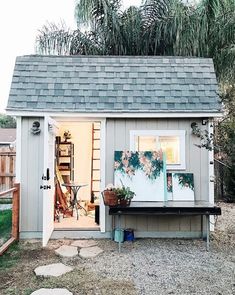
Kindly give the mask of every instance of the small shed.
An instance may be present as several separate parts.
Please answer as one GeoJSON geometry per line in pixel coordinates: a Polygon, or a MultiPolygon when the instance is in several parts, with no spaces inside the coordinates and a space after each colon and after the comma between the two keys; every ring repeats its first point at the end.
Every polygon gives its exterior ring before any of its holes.
{"type": "MultiPolygon", "coordinates": [[[[30,55],[17,57],[11,87],[7,108],[7,114],[17,116],[17,157],[16,178],[21,184],[20,238],[42,238],[45,246],[49,238],[68,237],[72,238],[87,237],[110,237],[112,225],[109,209],[104,206],[101,194],[107,184],[114,183],[114,151],[141,150],[154,150],[155,145],[160,144],[167,157],[166,167],[168,175],[175,173],[187,174],[193,176],[193,203],[201,202],[214,205],[213,162],[213,150],[201,148],[202,143],[198,133],[213,134],[213,118],[221,115],[221,107],[217,93],[217,83],[212,60],[207,58],[118,56],[48,56],[30,55]],[[61,182],[72,181],[86,184],[78,191],[79,204],[86,209],[79,208],[79,219],[64,213],[62,220],[55,216],[55,205],[58,201],[55,192],[55,171],[59,171],[61,182]]],[[[193,238],[200,237],[202,222],[200,216],[158,216],[126,216],[122,221],[122,227],[134,229],[136,237],[178,237],[193,238]]],[[[154,201],[153,197],[146,194],[143,201],[147,202],[154,201]]],[[[66,195],[65,188],[62,186],[61,194],[66,195]]]]}

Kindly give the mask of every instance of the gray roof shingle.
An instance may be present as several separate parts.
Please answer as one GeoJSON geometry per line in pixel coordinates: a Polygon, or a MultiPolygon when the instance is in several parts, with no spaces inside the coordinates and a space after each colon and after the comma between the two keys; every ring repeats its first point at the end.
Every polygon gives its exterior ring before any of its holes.
{"type": "Polygon", "coordinates": [[[157,113],[166,112],[216,112],[220,111],[221,106],[217,92],[217,83],[212,60],[205,58],[161,57],[153,56],[143,57],[135,56],[131,57],[127,56],[48,56],[31,55],[17,57],[12,81],[7,110],[21,110],[40,111],[45,110],[54,112],[58,111],[75,112],[149,112],[157,113]]]}

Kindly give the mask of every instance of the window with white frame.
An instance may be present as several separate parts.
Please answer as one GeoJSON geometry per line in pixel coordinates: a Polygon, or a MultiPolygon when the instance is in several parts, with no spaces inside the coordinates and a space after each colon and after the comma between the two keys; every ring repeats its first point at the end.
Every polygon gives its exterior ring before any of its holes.
{"type": "Polygon", "coordinates": [[[166,154],[166,159],[167,169],[170,170],[185,169],[185,130],[130,130],[130,150],[135,151],[150,151],[162,149],[166,154]]]}

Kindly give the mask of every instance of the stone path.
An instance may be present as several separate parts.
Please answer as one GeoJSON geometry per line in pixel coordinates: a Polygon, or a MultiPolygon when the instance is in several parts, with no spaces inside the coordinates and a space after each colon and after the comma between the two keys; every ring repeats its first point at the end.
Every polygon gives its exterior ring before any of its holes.
{"type": "Polygon", "coordinates": [[[57,277],[62,275],[73,270],[73,268],[65,265],[61,263],[56,263],[54,264],[53,264],[37,267],[34,271],[37,277],[38,276],[42,276],[47,277],[52,276],[57,277]]]}
{"type": "Polygon", "coordinates": [[[64,245],[62,246],[56,250],[55,251],[56,254],[62,257],[74,257],[78,255],[78,252],[77,247],[70,246],[64,245]]]}
{"type": "MultiPolygon", "coordinates": [[[[79,255],[82,258],[92,258],[98,255],[104,251],[101,248],[97,246],[97,242],[93,240],[77,240],[72,242],[70,246],[68,245],[63,245],[54,251],[56,254],[62,257],[67,257],[71,258],[78,255],[78,248],[80,248],[79,255]]],[[[37,267],[34,271],[37,276],[49,277],[50,276],[58,277],[64,274],[73,270],[73,268],[60,263],[53,264],[37,267]]],[[[43,288],[33,292],[31,295],[74,295],[66,289],[47,289],[43,288]]]]}
{"type": "Polygon", "coordinates": [[[103,251],[100,247],[96,246],[93,247],[83,248],[82,247],[79,253],[79,256],[82,258],[93,258],[102,253],[103,251]]]}
{"type": "Polygon", "coordinates": [[[94,240],[75,240],[77,241],[73,241],[70,246],[66,245],[64,245],[57,249],[55,251],[56,254],[62,257],[74,257],[78,255],[78,248],[80,248],[79,255],[82,258],[93,258],[102,253],[104,251],[99,247],[97,246],[97,242],[94,240]]]}
{"type": "Polygon", "coordinates": [[[43,288],[41,289],[40,289],[30,294],[32,295],[74,295],[66,289],[49,289],[43,288]]]}
{"type": "Polygon", "coordinates": [[[73,242],[72,241],[71,246],[73,246],[81,248],[86,248],[90,247],[97,246],[97,242],[93,240],[77,240],[73,242]]]}

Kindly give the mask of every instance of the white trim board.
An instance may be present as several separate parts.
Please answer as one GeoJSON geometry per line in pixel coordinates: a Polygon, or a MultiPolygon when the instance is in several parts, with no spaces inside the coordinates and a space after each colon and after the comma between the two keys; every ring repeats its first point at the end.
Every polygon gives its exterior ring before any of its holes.
{"type": "MultiPolygon", "coordinates": [[[[209,169],[208,167],[209,177],[209,186],[208,190],[209,194],[209,203],[214,204],[214,150],[210,150],[212,151],[208,151],[208,161],[209,169]]],[[[211,118],[208,122],[208,129],[209,135],[214,133],[213,121],[211,118]]],[[[210,216],[210,230],[213,231],[214,231],[214,223],[215,219],[214,216],[210,216]]]]}
{"type": "Polygon", "coordinates": [[[52,234],[51,239],[62,239],[66,238],[71,239],[93,239],[91,238],[98,239],[110,239],[111,235],[111,233],[110,232],[92,231],[88,231],[82,230],[84,231],[72,230],[54,230],[52,234]]]}
{"type": "Polygon", "coordinates": [[[100,186],[100,232],[104,233],[105,231],[105,227],[106,221],[105,223],[106,217],[106,213],[105,206],[102,200],[101,192],[105,189],[106,183],[106,168],[105,170],[106,162],[106,119],[101,119],[100,122],[101,126],[100,141],[100,175],[101,179],[100,186]]]}
{"type": "Polygon", "coordinates": [[[44,110],[42,111],[38,111],[32,110],[6,110],[7,114],[13,116],[22,116],[39,117],[43,117],[47,115],[53,117],[66,117],[87,118],[91,120],[99,118],[197,118],[222,117],[224,113],[220,112],[196,112],[198,113],[192,112],[164,112],[160,113],[146,112],[121,112],[123,111],[117,112],[111,112],[111,111],[96,113],[85,112],[63,111],[53,112],[44,110]]]}
{"type": "MultiPolygon", "coordinates": [[[[21,184],[21,162],[22,156],[21,158],[22,148],[22,118],[20,117],[16,117],[17,128],[16,131],[16,171],[16,175],[15,182],[21,184]]],[[[22,228],[21,224],[22,208],[21,206],[22,202],[22,187],[20,184],[20,198],[19,219],[19,230],[21,233],[21,228],[22,228]]]]}

